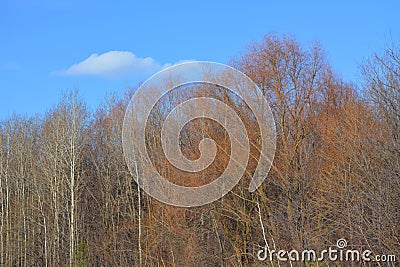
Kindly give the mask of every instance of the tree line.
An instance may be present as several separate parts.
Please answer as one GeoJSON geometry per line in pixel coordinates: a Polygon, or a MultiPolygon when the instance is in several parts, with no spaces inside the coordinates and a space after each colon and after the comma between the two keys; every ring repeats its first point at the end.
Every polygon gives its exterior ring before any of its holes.
{"type": "MultiPolygon", "coordinates": [[[[76,90],[65,93],[57,105],[44,114],[32,117],[14,115],[0,124],[0,266],[266,266],[291,266],[286,262],[259,262],[257,252],[267,244],[272,249],[298,250],[309,249],[322,250],[334,245],[339,238],[345,238],[349,245],[362,249],[370,249],[376,254],[400,255],[400,47],[393,45],[371,56],[360,66],[361,82],[346,82],[332,69],[319,43],[303,48],[292,36],[278,36],[269,34],[260,42],[250,44],[245,52],[231,61],[230,65],[245,73],[258,85],[272,109],[277,129],[277,149],[272,168],[266,180],[255,193],[248,193],[248,184],[257,164],[260,143],[257,125],[246,106],[221,88],[205,87],[182,88],[155,107],[156,111],[149,120],[146,139],[156,166],[160,173],[177,183],[185,183],[187,174],[175,170],[163,155],[160,137],[160,128],[168,110],[183,100],[200,94],[216,98],[233,107],[244,121],[251,141],[251,154],[245,176],[231,192],[218,201],[199,208],[177,208],[160,203],[141,192],[125,163],[121,141],[124,113],[134,89],[128,89],[123,96],[109,95],[92,114],[76,90]]],[[[195,120],[185,128],[180,139],[183,153],[193,160],[199,156],[198,144],[205,137],[214,139],[218,145],[217,159],[207,169],[188,178],[191,186],[204,184],[221,175],[229,160],[230,142],[223,128],[208,120],[195,120]]],[[[292,263],[304,267],[306,263],[292,263]]]]}

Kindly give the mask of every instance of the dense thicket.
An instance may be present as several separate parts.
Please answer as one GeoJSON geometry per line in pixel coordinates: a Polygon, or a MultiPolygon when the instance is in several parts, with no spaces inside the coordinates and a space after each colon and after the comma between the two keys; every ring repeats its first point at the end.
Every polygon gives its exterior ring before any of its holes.
{"type": "MultiPolygon", "coordinates": [[[[220,200],[204,207],[183,209],[161,204],[140,191],[125,163],[121,141],[122,124],[126,106],[133,91],[129,91],[122,97],[108,97],[94,114],[90,114],[76,91],[65,94],[57,106],[41,116],[31,118],[14,116],[0,124],[0,266],[260,266],[278,264],[258,261],[256,252],[267,243],[274,249],[309,249],[322,250],[335,244],[339,238],[345,238],[349,244],[361,249],[370,249],[376,254],[400,254],[400,50],[395,46],[373,56],[361,66],[363,81],[359,84],[347,83],[334,73],[319,44],[303,49],[293,38],[268,35],[261,42],[253,44],[230,64],[245,73],[256,82],[271,105],[277,128],[277,152],[271,171],[259,190],[251,194],[247,191],[249,179],[257,163],[259,143],[257,126],[252,117],[232,96],[218,88],[182,89],[174,96],[168,98],[164,108],[180,102],[184,98],[204,94],[221,100],[235,108],[246,123],[252,145],[246,176],[233,191],[220,200]]],[[[219,146],[217,160],[204,172],[195,175],[192,185],[204,183],[221,174],[229,159],[229,141],[224,130],[208,120],[198,120],[187,126],[181,138],[183,150],[190,159],[198,156],[197,144],[204,137],[214,138],[219,146]]],[[[149,122],[148,143],[156,157],[162,153],[159,139],[161,116],[154,115],[149,122]]],[[[183,173],[172,173],[171,165],[160,157],[155,166],[168,177],[178,183],[184,181],[183,173]]]]}

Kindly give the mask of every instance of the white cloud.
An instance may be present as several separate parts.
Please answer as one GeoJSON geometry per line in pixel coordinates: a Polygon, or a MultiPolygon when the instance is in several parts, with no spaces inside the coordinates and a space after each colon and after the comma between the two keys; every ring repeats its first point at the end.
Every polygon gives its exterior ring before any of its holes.
{"type": "Polygon", "coordinates": [[[7,62],[3,64],[0,64],[1,68],[1,69],[11,71],[17,71],[21,70],[21,66],[18,64],[14,62],[7,62]]]}
{"type": "Polygon", "coordinates": [[[81,62],[78,63],[71,66],[68,69],[54,72],[52,73],[56,75],[67,76],[75,76],[79,75],[84,76],[122,77],[132,75],[136,76],[151,75],[165,67],[166,67],[172,64],[161,64],[149,57],[143,58],[138,57],[130,51],[110,51],[102,54],[93,54],[81,62]]]}

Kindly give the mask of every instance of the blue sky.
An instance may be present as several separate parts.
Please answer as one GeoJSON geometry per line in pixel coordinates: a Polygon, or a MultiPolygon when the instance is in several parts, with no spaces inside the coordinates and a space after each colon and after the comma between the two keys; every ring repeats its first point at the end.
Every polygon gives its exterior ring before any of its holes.
{"type": "Polygon", "coordinates": [[[392,41],[400,44],[400,1],[240,1],[158,1],[99,1],[0,0],[0,119],[5,119],[14,113],[31,115],[44,112],[57,103],[63,90],[78,88],[90,108],[94,109],[108,92],[122,93],[127,86],[133,86],[164,66],[185,60],[207,60],[224,63],[243,52],[251,41],[260,41],[266,33],[292,34],[304,47],[317,40],[322,44],[334,69],[347,80],[357,81],[358,65],[364,58],[392,41]]]}

